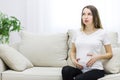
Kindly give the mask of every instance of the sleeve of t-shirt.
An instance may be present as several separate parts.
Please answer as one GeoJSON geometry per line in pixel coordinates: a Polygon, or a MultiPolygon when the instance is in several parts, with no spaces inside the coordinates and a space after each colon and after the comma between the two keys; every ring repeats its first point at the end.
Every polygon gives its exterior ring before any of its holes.
{"type": "Polygon", "coordinates": [[[102,41],[104,45],[112,44],[110,42],[109,36],[108,38],[108,33],[104,31],[103,34],[103,41],[102,41]]]}
{"type": "Polygon", "coordinates": [[[75,43],[76,36],[74,34],[71,41],[73,43],[75,43]]]}
{"type": "Polygon", "coordinates": [[[74,32],[71,42],[74,43],[75,43],[76,38],[77,34],[75,33],[74,32]]]}

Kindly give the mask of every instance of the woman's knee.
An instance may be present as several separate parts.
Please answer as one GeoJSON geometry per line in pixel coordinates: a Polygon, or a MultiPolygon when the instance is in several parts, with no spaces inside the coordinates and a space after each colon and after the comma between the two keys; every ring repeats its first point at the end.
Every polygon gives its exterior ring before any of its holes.
{"type": "Polygon", "coordinates": [[[70,69],[70,66],[64,66],[62,69],[62,74],[65,73],[69,73],[70,69]]]}

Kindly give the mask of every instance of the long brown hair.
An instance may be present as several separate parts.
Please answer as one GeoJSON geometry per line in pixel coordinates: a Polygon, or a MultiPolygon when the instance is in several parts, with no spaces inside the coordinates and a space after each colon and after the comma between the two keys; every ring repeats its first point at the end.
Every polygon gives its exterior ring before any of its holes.
{"type": "Polygon", "coordinates": [[[83,14],[83,10],[86,8],[90,9],[92,13],[93,17],[93,21],[94,27],[98,29],[101,28],[102,28],[102,26],[99,15],[98,11],[96,7],[92,5],[88,5],[86,6],[82,9],[81,20],[81,25],[84,30],[85,28],[85,24],[83,22],[82,18],[83,14]]]}

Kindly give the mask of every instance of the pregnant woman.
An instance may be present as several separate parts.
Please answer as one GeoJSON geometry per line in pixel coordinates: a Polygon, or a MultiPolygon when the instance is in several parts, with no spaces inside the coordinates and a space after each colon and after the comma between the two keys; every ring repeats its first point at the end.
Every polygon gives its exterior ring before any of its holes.
{"type": "Polygon", "coordinates": [[[76,30],[76,34],[74,36],[72,40],[72,47],[70,55],[72,61],[76,67],[76,68],[69,66],[64,66],[62,69],[62,76],[63,80],[97,80],[99,78],[103,77],[105,73],[103,67],[101,60],[104,59],[110,59],[112,56],[112,51],[110,42],[106,32],[103,30],[99,16],[98,11],[95,6],[91,5],[88,5],[83,8],[81,18],[81,25],[82,29],[76,30]],[[101,50],[104,45],[105,49],[105,53],[101,53],[101,50]]]}

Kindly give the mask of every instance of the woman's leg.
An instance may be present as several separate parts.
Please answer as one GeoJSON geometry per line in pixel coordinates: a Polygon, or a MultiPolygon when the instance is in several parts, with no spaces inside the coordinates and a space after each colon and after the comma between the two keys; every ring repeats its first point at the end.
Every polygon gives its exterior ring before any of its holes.
{"type": "Polygon", "coordinates": [[[62,69],[62,76],[63,80],[75,80],[73,79],[76,75],[81,74],[82,74],[82,71],[80,69],[69,66],[64,66],[62,69]]]}
{"type": "Polygon", "coordinates": [[[75,80],[97,80],[99,78],[103,77],[105,74],[104,70],[101,70],[96,69],[89,71],[85,73],[78,75],[75,77],[75,80]]]}

